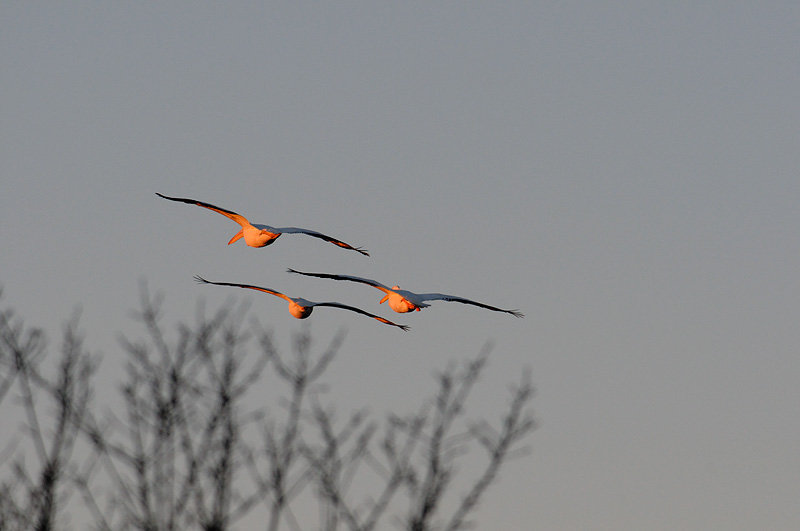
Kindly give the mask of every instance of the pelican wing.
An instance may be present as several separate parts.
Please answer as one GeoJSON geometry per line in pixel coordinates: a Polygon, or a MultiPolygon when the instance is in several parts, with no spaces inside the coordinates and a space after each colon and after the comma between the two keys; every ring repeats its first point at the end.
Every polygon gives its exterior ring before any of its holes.
{"type": "Polygon", "coordinates": [[[308,276],[338,280],[343,280],[361,283],[374,287],[388,294],[395,291],[390,288],[376,281],[359,277],[347,275],[330,274],[322,273],[314,273],[302,272],[289,268],[287,272],[308,276]]]}
{"type": "Polygon", "coordinates": [[[256,290],[277,296],[286,300],[292,302],[292,299],[280,292],[267,288],[244,284],[221,282],[215,282],[209,281],[197,275],[194,278],[196,282],[224,286],[236,287],[256,290]]]}
{"type": "Polygon", "coordinates": [[[358,308],[343,304],[334,302],[323,302],[321,303],[311,303],[315,306],[324,306],[333,307],[350,310],[375,319],[383,323],[397,327],[405,331],[409,331],[410,327],[406,325],[400,325],[377,315],[370,313],[358,308]]]}
{"type": "Polygon", "coordinates": [[[456,302],[474,305],[489,310],[507,313],[511,314],[518,318],[524,317],[524,315],[517,310],[508,310],[499,308],[461,297],[437,293],[428,293],[424,294],[416,294],[422,300],[442,300],[450,302],[456,302]]]}
{"type": "Polygon", "coordinates": [[[294,227],[286,227],[276,228],[265,225],[253,225],[259,228],[264,228],[271,232],[276,233],[304,234],[324,240],[343,248],[356,251],[365,256],[370,256],[367,250],[360,247],[354,247],[340,240],[313,230],[294,227]]]}
{"type": "Polygon", "coordinates": [[[186,198],[179,198],[166,196],[156,192],[158,196],[168,200],[200,206],[221,214],[236,222],[243,227],[244,227],[250,224],[248,220],[243,216],[232,211],[203,202],[186,198]]]}

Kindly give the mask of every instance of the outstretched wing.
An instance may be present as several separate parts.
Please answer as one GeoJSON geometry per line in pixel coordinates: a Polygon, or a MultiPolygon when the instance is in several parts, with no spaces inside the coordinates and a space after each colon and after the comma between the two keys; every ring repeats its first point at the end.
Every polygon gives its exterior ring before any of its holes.
{"type": "Polygon", "coordinates": [[[350,310],[375,319],[383,323],[397,327],[405,331],[409,331],[410,327],[406,325],[400,325],[382,317],[365,311],[358,308],[343,304],[334,302],[323,302],[321,303],[313,303],[314,306],[324,306],[333,307],[350,310]]]}
{"type": "Polygon", "coordinates": [[[374,287],[388,294],[394,291],[392,289],[374,280],[348,275],[344,275],[321,273],[313,273],[303,272],[288,268],[287,272],[308,276],[338,280],[343,280],[361,283],[374,287]]]}
{"type": "Polygon", "coordinates": [[[203,202],[186,198],[179,198],[166,196],[156,192],[158,196],[168,200],[200,206],[221,214],[236,222],[243,227],[244,227],[250,224],[248,220],[243,216],[232,211],[203,202]]]}
{"type": "Polygon", "coordinates": [[[360,247],[354,247],[342,241],[327,235],[312,230],[294,227],[286,227],[276,228],[265,226],[253,225],[259,228],[265,228],[271,232],[284,233],[304,234],[327,241],[343,248],[356,251],[365,256],[370,256],[367,250],[360,247]]]}
{"type": "Polygon", "coordinates": [[[473,305],[489,310],[507,313],[511,314],[518,318],[524,317],[524,315],[517,310],[509,310],[503,309],[468,299],[460,297],[438,293],[429,293],[425,294],[418,294],[418,297],[424,300],[442,300],[450,302],[456,302],[473,305]]]}
{"type": "Polygon", "coordinates": [[[215,282],[209,281],[197,275],[194,278],[196,282],[201,283],[223,286],[238,287],[240,288],[251,289],[263,292],[277,296],[286,300],[292,302],[292,299],[285,295],[277,291],[267,288],[244,284],[220,282],[215,282]]]}

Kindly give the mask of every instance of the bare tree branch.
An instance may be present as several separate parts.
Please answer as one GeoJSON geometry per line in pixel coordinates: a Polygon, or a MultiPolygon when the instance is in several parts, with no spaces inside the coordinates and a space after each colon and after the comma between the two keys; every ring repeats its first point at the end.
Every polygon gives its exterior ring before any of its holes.
{"type": "MultiPolygon", "coordinates": [[[[42,374],[39,364],[45,357],[45,337],[40,329],[25,329],[21,321],[13,322],[13,313],[5,309],[0,320],[0,359],[6,360],[13,359],[13,363],[4,366],[12,369],[18,383],[22,406],[27,420],[25,432],[33,450],[36,466],[27,465],[24,452],[20,448],[20,455],[13,466],[15,482],[3,484],[4,498],[0,520],[10,517],[24,528],[43,530],[54,529],[56,520],[62,512],[69,495],[63,487],[69,473],[75,443],[81,421],[91,398],[91,380],[96,368],[95,362],[83,348],[83,339],[78,330],[78,313],[64,328],[60,361],[56,375],[52,379],[42,374]],[[50,405],[52,413],[46,417],[53,422],[45,422],[41,413],[42,408],[38,401],[41,394],[50,405]],[[26,501],[20,501],[17,495],[21,491],[26,501]]],[[[3,381],[11,381],[10,374],[3,381]]]]}
{"type": "Polygon", "coordinates": [[[262,523],[269,531],[307,529],[308,504],[316,502],[319,529],[369,531],[393,525],[415,531],[464,529],[504,463],[526,452],[522,443],[535,426],[528,408],[533,395],[530,370],[523,371],[521,382],[510,388],[510,401],[499,422],[465,419],[469,398],[487,364],[490,346],[484,347],[475,358],[451,365],[434,375],[435,392],[408,415],[388,414],[380,427],[365,407],[339,419],[322,380],[343,345],[344,333],[339,333],[315,355],[308,328],[295,335],[291,356],[281,356],[270,335],[256,322],[251,333],[242,329],[247,308],[234,311],[229,304],[207,316],[200,305],[194,325],[178,324],[172,334],[162,326],[161,295],[150,296],[142,283],[141,310],[135,314],[145,332],[145,340],[119,339],[125,358],[125,377],[119,387],[123,407],[97,414],[92,405],[92,380],[97,364],[85,351],[76,316],[65,327],[54,377],[41,369],[46,361],[46,337],[40,328],[26,328],[10,309],[0,309],[0,407],[21,406],[25,430],[7,443],[0,460],[0,530],[62,528],[70,491],[77,492],[96,529],[163,531],[198,528],[208,531],[224,531],[247,516],[263,510],[262,523]],[[480,455],[472,478],[456,467],[474,447],[480,455]],[[277,408],[265,403],[261,394],[252,406],[255,389],[278,389],[277,408]],[[2,401],[11,395],[19,401],[2,401]]]}

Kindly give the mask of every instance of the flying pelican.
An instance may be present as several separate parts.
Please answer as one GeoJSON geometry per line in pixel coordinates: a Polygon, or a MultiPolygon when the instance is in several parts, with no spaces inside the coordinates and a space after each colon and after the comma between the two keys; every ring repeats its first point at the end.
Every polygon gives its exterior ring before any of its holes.
{"type": "Polygon", "coordinates": [[[365,256],[370,256],[366,249],[353,247],[342,241],[312,230],[293,227],[286,227],[278,228],[260,224],[252,224],[243,216],[231,211],[203,202],[191,199],[166,196],[156,192],[158,196],[168,200],[200,206],[216,212],[225,216],[239,224],[243,228],[228,242],[228,246],[242,238],[249,247],[264,247],[270,245],[283,233],[301,233],[327,241],[343,248],[356,251],[365,256]]]}
{"type": "Polygon", "coordinates": [[[379,304],[388,300],[388,304],[395,312],[402,313],[414,311],[419,311],[423,308],[430,307],[423,301],[440,300],[469,304],[490,310],[508,313],[518,318],[525,316],[517,310],[506,310],[460,297],[438,293],[428,293],[420,294],[401,289],[396,285],[390,288],[376,281],[355,276],[318,273],[307,273],[294,270],[289,267],[288,272],[308,276],[338,280],[346,280],[366,284],[383,291],[386,295],[380,300],[379,304]]]}
{"type": "Polygon", "coordinates": [[[391,325],[400,328],[405,331],[408,331],[410,327],[397,324],[379,316],[367,312],[358,308],[335,302],[315,302],[300,298],[291,298],[277,291],[267,288],[244,284],[209,281],[199,276],[194,276],[195,282],[215,285],[236,287],[256,290],[271,294],[289,301],[289,312],[295,317],[299,319],[304,319],[310,316],[314,308],[320,306],[326,306],[350,310],[375,319],[385,324],[391,325]]]}

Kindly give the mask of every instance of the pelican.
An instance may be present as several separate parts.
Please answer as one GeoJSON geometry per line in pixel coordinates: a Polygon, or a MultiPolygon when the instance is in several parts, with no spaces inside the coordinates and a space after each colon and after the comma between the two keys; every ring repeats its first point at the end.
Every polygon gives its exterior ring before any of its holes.
{"type": "Polygon", "coordinates": [[[304,319],[310,316],[314,308],[324,306],[339,308],[353,311],[377,320],[383,323],[397,327],[407,332],[410,327],[397,324],[379,316],[367,312],[358,308],[335,302],[315,302],[300,298],[291,298],[280,292],[267,288],[244,284],[221,282],[215,282],[209,281],[199,276],[194,276],[195,281],[199,283],[236,287],[256,290],[274,295],[289,301],[289,311],[295,318],[304,319]]]}
{"type": "Polygon", "coordinates": [[[391,309],[399,313],[413,312],[431,306],[424,301],[441,300],[474,305],[485,309],[512,314],[519,319],[525,316],[517,310],[506,310],[460,297],[438,293],[428,293],[420,294],[401,289],[396,285],[390,288],[376,281],[355,276],[320,273],[309,273],[297,271],[289,268],[287,272],[308,276],[338,280],[344,280],[366,284],[383,291],[386,295],[380,300],[379,304],[387,301],[391,309]]]}
{"type": "Polygon", "coordinates": [[[242,238],[249,247],[264,247],[270,245],[283,233],[298,234],[304,234],[324,240],[343,248],[356,251],[365,256],[370,256],[366,249],[353,247],[342,241],[312,230],[293,227],[284,227],[278,228],[260,224],[252,224],[243,216],[231,211],[203,202],[191,199],[166,196],[156,192],[159,197],[172,201],[180,202],[203,207],[223,215],[238,223],[243,228],[228,241],[228,246],[242,238]]]}

